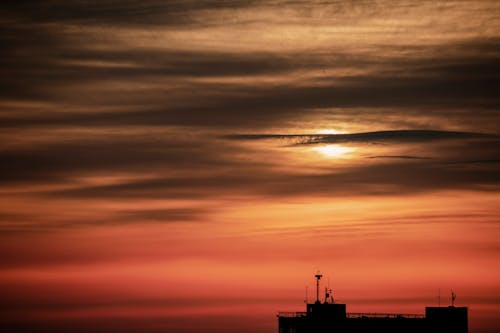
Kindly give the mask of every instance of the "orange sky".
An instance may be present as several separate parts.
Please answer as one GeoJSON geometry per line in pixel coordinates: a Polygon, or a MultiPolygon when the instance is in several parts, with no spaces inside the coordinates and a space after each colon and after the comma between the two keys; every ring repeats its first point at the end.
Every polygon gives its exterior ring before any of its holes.
{"type": "Polygon", "coordinates": [[[319,269],[349,311],[423,313],[425,306],[437,306],[439,290],[447,306],[451,288],[457,293],[457,305],[470,307],[470,333],[492,333],[500,330],[500,271],[497,267],[500,253],[499,95],[500,38],[498,1],[338,1],[123,1],[77,2],[54,0],[35,5],[27,1],[7,1],[0,10],[1,41],[0,120],[0,324],[12,332],[229,332],[276,332],[276,311],[303,311],[306,285],[312,301],[315,273],[319,269]]]}

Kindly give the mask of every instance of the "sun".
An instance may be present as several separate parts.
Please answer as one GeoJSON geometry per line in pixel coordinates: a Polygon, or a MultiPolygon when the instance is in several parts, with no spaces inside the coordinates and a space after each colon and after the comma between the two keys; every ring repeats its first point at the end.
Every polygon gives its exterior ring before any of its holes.
{"type": "Polygon", "coordinates": [[[351,148],[339,145],[327,145],[319,147],[314,147],[313,150],[318,152],[322,154],[323,156],[331,158],[337,158],[342,156],[352,151],[353,149],[351,148]]]}
{"type": "Polygon", "coordinates": [[[316,131],[318,134],[342,134],[342,132],[335,129],[320,129],[316,131]]]}

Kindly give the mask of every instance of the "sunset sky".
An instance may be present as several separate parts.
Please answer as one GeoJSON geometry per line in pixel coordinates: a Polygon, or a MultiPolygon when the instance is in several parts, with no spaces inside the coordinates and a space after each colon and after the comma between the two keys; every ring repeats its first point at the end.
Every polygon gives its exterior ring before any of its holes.
{"type": "Polygon", "coordinates": [[[133,1],[3,0],[0,5],[0,325],[7,332],[188,333],[277,332],[277,311],[303,311],[306,286],[313,300],[315,272],[321,270],[339,302],[346,303],[348,312],[384,312],[421,313],[428,306],[449,305],[451,289],[457,294],[456,305],[468,306],[470,333],[500,332],[500,1],[379,0],[375,1],[223,0],[133,1]]]}

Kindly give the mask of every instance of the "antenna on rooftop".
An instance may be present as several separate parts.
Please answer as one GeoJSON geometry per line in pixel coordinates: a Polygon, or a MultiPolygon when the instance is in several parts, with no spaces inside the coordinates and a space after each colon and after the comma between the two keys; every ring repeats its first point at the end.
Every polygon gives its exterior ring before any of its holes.
{"type": "Polygon", "coordinates": [[[454,307],[455,299],[456,299],[456,295],[452,289],[451,292],[451,306],[454,307]]]}
{"type": "Polygon", "coordinates": [[[333,294],[333,290],[329,288],[325,287],[325,304],[328,303],[332,304],[334,303],[333,294]]]}
{"type": "MultiPolygon", "coordinates": [[[[328,287],[326,299],[327,297],[328,299],[331,304],[335,303],[333,296],[333,290],[334,289],[330,288],[330,278],[329,275],[327,279],[328,283],[327,282],[328,287]]],[[[325,301],[326,303],[326,300],[325,301]]]]}
{"type": "Polygon", "coordinates": [[[317,298],[316,299],[316,303],[320,303],[319,298],[319,284],[321,277],[322,279],[322,274],[318,271],[316,275],[315,274],[316,281],[317,279],[316,284],[316,294],[317,298]]]}

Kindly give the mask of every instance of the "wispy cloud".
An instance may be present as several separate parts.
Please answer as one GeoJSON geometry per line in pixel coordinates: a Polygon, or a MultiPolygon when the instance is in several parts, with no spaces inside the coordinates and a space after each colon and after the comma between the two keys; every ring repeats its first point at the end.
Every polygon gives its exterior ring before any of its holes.
{"type": "Polygon", "coordinates": [[[461,139],[488,138],[498,138],[494,135],[478,133],[456,132],[432,130],[391,130],[389,131],[383,131],[359,133],[341,134],[284,134],[236,134],[223,136],[224,138],[238,140],[282,139],[286,139],[296,141],[301,144],[347,143],[354,142],[361,143],[392,142],[400,143],[405,142],[422,142],[438,140],[461,139]]]}

